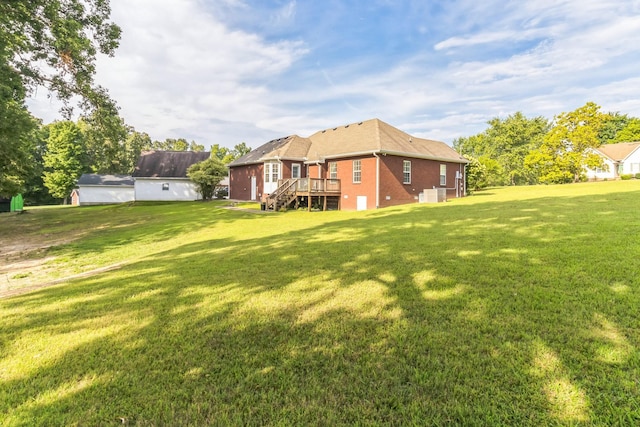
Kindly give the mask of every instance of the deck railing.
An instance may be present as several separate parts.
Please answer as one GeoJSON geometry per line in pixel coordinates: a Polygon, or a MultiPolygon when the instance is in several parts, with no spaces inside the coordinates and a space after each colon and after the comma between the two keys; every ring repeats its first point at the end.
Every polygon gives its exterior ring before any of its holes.
{"type": "Polygon", "coordinates": [[[340,193],[341,190],[340,179],[314,178],[293,178],[291,179],[279,180],[278,185],[279,188],[288,181],[295,181],[295,191],[299,193],[340,193]]]}

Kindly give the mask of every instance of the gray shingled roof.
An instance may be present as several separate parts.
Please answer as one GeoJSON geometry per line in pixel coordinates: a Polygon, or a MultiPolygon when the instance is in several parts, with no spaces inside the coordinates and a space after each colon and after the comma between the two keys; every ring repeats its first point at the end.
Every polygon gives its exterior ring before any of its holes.
{"type": "Polygon", "coordinates": [[[302,160],[306,157],[311,141],[307,138],[303,138],[296,135],[292,135],[286,137],[275,139],[268,142],[237,159],[228,165],[229,167],[251,164],[260,163],[270,159],[279,159],[302,160]]]}
{"type": "Polygon", "coordinates": [[[155,178],[187,178],[187,169],[192,165],[210,158],[210,152],[174,151],[148,151],[142,153],[139,159],[132,177],[155,178]]]}
{"type": "Polygon", "coordinates": [[[128,175],[112,175],[90,174],[83,174],[79,179],[77,185],[80,186],[134,186],[134,181],[132,177],[128,175]]]}

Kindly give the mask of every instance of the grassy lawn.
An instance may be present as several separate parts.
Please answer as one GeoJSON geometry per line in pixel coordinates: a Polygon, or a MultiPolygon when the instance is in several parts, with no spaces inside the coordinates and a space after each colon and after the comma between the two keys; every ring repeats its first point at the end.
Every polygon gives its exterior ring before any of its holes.
{"type": "Polygon", "coordinates": [[[146,204],[78,208],[32,209],[22,215],[0,214],[0,274],[0,374],[0,425],[341,425],[639,425],[640,413],[640,180],[569,185],[492,189],[467,198],[436,205],[414,205],[363,212],[294,212],[262,214],[226,209],[218,203],[146,204]],[[51,285],[18,296],[8,293],[45,285],[51,285]]]}

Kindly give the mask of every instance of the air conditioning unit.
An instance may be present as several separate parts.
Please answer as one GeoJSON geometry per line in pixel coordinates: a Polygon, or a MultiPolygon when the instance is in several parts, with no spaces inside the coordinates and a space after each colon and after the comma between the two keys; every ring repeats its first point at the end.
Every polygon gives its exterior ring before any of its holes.
{"type": "Polygon", "coordinates": [[[422,195],[421,200],[419,201],[426,203],[437,203],[446,201],[446,188],[435,188],[433,189],[424,189],[422,195]]]}

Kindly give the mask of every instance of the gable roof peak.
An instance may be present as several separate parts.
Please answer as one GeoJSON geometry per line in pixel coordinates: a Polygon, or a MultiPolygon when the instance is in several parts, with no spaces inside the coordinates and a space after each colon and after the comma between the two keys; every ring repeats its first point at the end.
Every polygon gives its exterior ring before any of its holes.
{"type": "Polygon", "coordinates": [[[617,161],[622,161],[628,157],[640,147],[640,141],[630,142],[611,144],[604,144],[595,149],[612,160],[617,161]]]}
{"type": "Polygon", "coordinates": [[[231,167],[250,164],[262,163],[266,160],[279,159],[299,160],[304,159],[311,143],[308,138],[303,138],[295,134],[274,139],[254,149],[248,153],[227,165],[231,167]]]}

